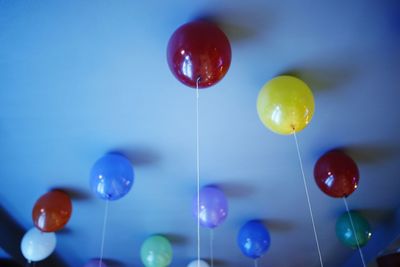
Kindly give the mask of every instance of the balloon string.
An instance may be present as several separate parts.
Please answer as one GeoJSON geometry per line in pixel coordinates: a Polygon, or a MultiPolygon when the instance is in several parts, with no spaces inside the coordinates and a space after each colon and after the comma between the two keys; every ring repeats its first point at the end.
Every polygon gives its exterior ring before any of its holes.
{"type": "Polygon", "coordinates": [[[214,265],[214,257],[213,248],[214,234],[214,230],[212,229],[210,229],[210,255],[211,267],[215,266],[214,265]]]}
{"type": "Polygon", "coordinates": [[[197,267],[200,267],[200,160],[199,154],[200,156],[199,149],[199,86],[200,76],[196,81],[196,174],[197,196],[197,267]]]}
{"type": "Polygon", "coordinates": [[[103,224],[102,233],[101,245],[100,256],[99,263],[99,267],[101,267],[104,265],[102,264],[103,260],[104,249],[105,237],[106,229],[108,216],[108,212],[109,200],[106,200],[105,209],[103,224]]]}
{"type": "Polygon", "coordinates": [[[355,228],[353,220],[349,209],[347,201],[345,197],[343,197],[344,205],[345,203],[346,210],[349,216],[352,228],[356,241],[358,249],[361,258],[362,264],[363,262],[363,267],[366,267],[366,265],[363,253],[361,248],[360,245],[355,228]]]}
{"type": "Polygon", "coordinates": [[[313,212],[309,195],[307,182],[305,176],[302,159],[301,156],[298,142],[296,133],[297,132],[293,131],[294,138],[296,146],[298,158],[302,175],[304,187],[307,199],[309,211],[310,213],[312,223],[314,234],[315,239],[319,257],[321,267],[323,267],[323,263],[322,258],[320,247],[317,233],[314,218],[313,212]]]}
{"type": "Polygon", "coordinates": [[[258,267],[258,259],[255,259],[254,262],[254,266],[257,267],[258,267]]]}

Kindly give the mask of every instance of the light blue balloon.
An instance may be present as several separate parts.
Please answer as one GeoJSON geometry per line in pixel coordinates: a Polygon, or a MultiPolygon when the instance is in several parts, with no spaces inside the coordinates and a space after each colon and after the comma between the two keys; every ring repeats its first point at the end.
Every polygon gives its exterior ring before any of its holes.
{"type": "Polygon", "coordinates": [[[239,232],[237,241],[239,247],[244,255],[253,259],[257,259],[264,255],[269,248],[271,242],[269,233],[267,229],[264,225],[260,220],[250,220],[246,224],[242,226],[239,232]]]}
{"type": "Polygon", "coordinates": [[[91,170],[90,177],[90,186],[93,192],[99,197],[106,200],[115,200],[119,199],[127,194],[130,190],[133,184],[134,180],[134,174],[133,167],[130,161],[124,156],[120,154],[108,154],[97,160],[91,170]]]}

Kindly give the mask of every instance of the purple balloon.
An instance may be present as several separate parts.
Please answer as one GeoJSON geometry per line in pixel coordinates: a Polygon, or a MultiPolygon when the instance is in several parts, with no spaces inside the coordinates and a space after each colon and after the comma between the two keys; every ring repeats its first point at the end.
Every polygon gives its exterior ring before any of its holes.
{"type": "Polygon", "coordinates": [[[84,267],[108,267],[107,264],[103,263],[105,262],[103,260],[100,264],[100,260],[96,259],[93,259],[91,260],[84,265],[84,267]]]}
{"type": "Polygon", "coordinates": [[[198,216],[200,220],[200,224],[205,227],[214,228],[218,226],[223,223],[227,216],[228,212],[228,203],[226,198],[223,192],[218,188],[214,186],[206,186],[200,189],[200,207],[198,215],[197,194],[194,199],[193,212],[196,218],[198,216]]]}

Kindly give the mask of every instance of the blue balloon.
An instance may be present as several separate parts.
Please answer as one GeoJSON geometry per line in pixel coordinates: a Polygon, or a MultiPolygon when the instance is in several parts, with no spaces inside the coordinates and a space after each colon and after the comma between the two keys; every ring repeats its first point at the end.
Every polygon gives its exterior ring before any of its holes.
{"type": "Polygon", "coordinates": [[[244,255],[253,259],[257,259],[261,257],[269,249],[271,241],[269,232],[262,222],[259,220],[251,220],[242,226],[239,232],[237,241],[240,249],[244,255]]]}
{"type": "Polygon", "coordinates": [[[132,165],[130,161],[124,156],[120,154],[108,154],[97,160],[91,170],[90,179],[90,186],[93,192],[99,197],[106,200],[115,200],[119,199],[128,193],[130,190],[134,181],[134,173],[132,165]]]}

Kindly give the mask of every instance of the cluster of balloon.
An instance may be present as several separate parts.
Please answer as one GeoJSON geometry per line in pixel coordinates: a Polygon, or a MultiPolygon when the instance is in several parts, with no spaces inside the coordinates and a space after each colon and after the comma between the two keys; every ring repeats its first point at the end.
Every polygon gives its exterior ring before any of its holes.
{"type": "Polygon", "coordinates": [[[126,157],[121,154],[111,153],[104,156],[97,160],[91,170],[90,179],[90,186],[93,192],[100,198],[106,200],[117,200],[121,198],[127,194],[130,190],[133,184],[134,180],[134,173],[132,165],[130,161],[126,157]]]}
{"type": "Polygon", "coordinates": [[[351,212],[346,212],[341,215],[338,219],[336,223],[336,234],[341,243],[345,245],[354,249],[361,247],[367,244],[370,239],[372,235],[368,221],[359,213],[354,211],[349,211],[351,212]]]}
{"type": "Polygon", "coordinates": [[[250,220],[242,226],[238,234],[237,241],[240,249],[244,255],[253,259],[258,259],[266,253],[270,246],[271,241],[270,239],[270,235],[268,230],[263,223],[259,220],[250,220]]]}
{"type": "Polygon", "coordinates": [[[54,232],[61,230],[66,225],[70,218],[72,213],[72,203],[68,194],[60,190],[53,190],[41,196],[34,205],[32,212],[32,219],[36,228],[30,229],[24,236],[21,242],[21,251],[25,258],[30,262],[34,262],[43,260],[49,256],[54,251],[56,244],[56,236],[54,232]]]}
{"type": "Polygon", "coordinates": [[[318,159],[314,168],[314,174],[315,180],[319,188],[326,194],[331,197],[338,198],[346,197],[353,193],[358,186],[359,178],[359,173],[357,165],[350,157],[340,150],[331,150],[318,159]]]}
{"type": "Polygon", "coordinates": [[[25,234],[22,239],[21,244],[21,250],[24,257],[30,262],[35,262],[43,260],[50,256],[54,250],[57,242],[55,233],[51,232],[52,233],[45,233],[38,230],[37,228],[33,227],[27,232],[25,234]]]}
{"type": "Polygon", "coordinates": [[[309,124],[314,113],[314,98],[312,92],[305,82],[299,79],[291,76],[284,75],[276,77],[265,84],[259,93],[257,101],[257,111],[260,119],[265,126],[275,133],[286,135],[301,131],[309,124]]]}
{"type": "Polygon", "coordinates": [[[145,240],[141,247],[141,259],[143,264],[147,267],[165,267],[170,265],[172,260],[173,255],[172,248],[171,244],[168,239],[163,236],[159,235],[152,235],[145,240]]]}
{"type": "Polygon", "coordinates": [[[198,206],[197,197],[194,198],[193,205],[193,213],[196,218],[199,218],[200,224],[204,227],[210,228],[212,229],[218,226],[224,222],[228,214],[228,202],[222,190],[215,186],[209,186],[205,186],[200,189],[199,200],[199,209],[198,206]]]}
{"type": "Polygon", "coordinates": [[[187,266],[188,267],[210,267],[210,266],[206,261],[202,260],[194,260],[190,262],[187,266]]]}
{"type": "Polygon", "coordinates": [[[230,67],[231,59],[231,47],[228,39],[222,30],[221,30],[213,23],[205,21],[194,21],[183,25],[174,32],[169,41],[167,49],[167,60],[171,71],[177,79],[187,86],[196,88],[197,84],[199,88],[204,88],[212,86],[221,80],[225,75],[230,67]]]}
{"type": "MultiPolygon", "coordinates": [[[[316,163],[314,169],[314,175],[316,183],[321,190],[322,191],[329,196],[335,198],[346,198],[350,195],[357,189],[360,177],[359,176],[359,171],[355,161],[341,150],[338,149],[329,151],[320,157],[316,163]]],[[[364,246],[370,239],[372,234],[371,233],[368,221],[360,214],[354,211],[348,211],[338,218],[336,225],[336,234],[338,238],[343,244],[352,248],[356,248],[364,246]]]]}
{"type": "MultiPolygon", "coordinates": [[[[210,87],[216,84],[226,75],[231,63],[231,47],[228,39],[224,32],[211,22],[199,20],[190,22],[179,27],[173,34],[168,42],[167,53],[167,59],[170,70],[177,79],[185,85],[197,89],[210,87]]],[[[221,190],[215,187],[209,186],[202,188],[198,196],[196,196],[193,207],[194,214],[201,225],[212,229],[218,226],[226,219],[228,212],[228,205],[225,196],[221,190]]],[[[208,266],[207,262],[195,260],[188,266],[208,266]]]]}
{"type": "Polygon", "coordinates": [[[86,267],[108,267],[106,263],[103,262],[105,261],[101,261],[98,259],[93,259],[89,261],[83,266],[86,267]]]}

